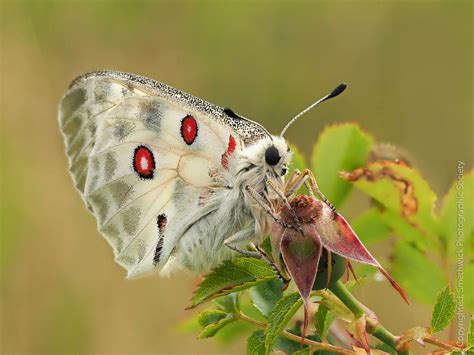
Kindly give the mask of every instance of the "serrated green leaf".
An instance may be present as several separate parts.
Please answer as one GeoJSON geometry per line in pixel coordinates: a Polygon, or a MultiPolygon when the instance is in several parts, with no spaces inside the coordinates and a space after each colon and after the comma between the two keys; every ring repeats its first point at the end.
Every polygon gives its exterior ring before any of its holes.
{"type": "Polygon", "coordinates": [[[293,157],[289,169],[290,174],[295,170],[297,169],[301,171],[302,171],[307,168],[307,166],[304,157],[297,147],[289,142],[289,146],[293,154],[293,157]]]}
{"type": "Polygon", "coordinates": [[[426,181],[415,168],[389,161],[379,161],[367,165],[363,168],[357,169],[350,173],[343,173],[341,176],[381,204],[390,211],[395,213],[401,216],[414,226],[421,228],[427,236],[437,235],[438,227],[433,211],[436,195],[426,181]]]}
{"type": "Polygon", "coordinates": [[[449,285],[448,285],[438,293],[435,305],[432,313],[431,326],[431,332],[434,333],[441,331],[447,327],[451,322],[455,314],[456,304],[454,293],[450,289],[449,285]]]}
{"type": "Polygon", "coordinates": [[[469,325],[469,330],[467,338],[467,348],[469,349],[474,348],[474,319],[472,318],[470,318],[469,325]]]}
{"type": "Polygon", "coordinates": [[[326,339],[331,324],[335,317],[334,313],[329,310],[325,305],[321,304],[320,304],[317,311],[315,315],[315,327],[317,332],[322,339],[326,339]]]}
{"type": "Polygon", "coordinates": [[[247,340],[247,355],[264,355],[265,353],[265,336],[263,330],[261,330],[254,332],[247,340]]]}
{"type": "Polygon", "coordinates": [[[192,308],[202,303],[207,300],[231,293],[243,290],[268,281],[277,277],[273,269],[264,261],[258,259],[245,257],[240,257],[224,261],[221,265],[214,269],[208,274],[204,276],[204,279],[195,291],[191,301],[191,305],[187,308],[192,308]]]}
{"type": "Polygon", "coordinates": [[[445,276],[439,266],[432,261],[424,254],[407,243],[399,242],[395,245],[394,252],[394,258],[391,270],[391,274],[404,289],[410,297],[422,303],[432,305],[435,301],[437,292],[446,284],[445,276]]]}
{"type": "Polygon", "coordinates": [[[355,124],[343,124],[328,127],[322,132],[318,139],[317,143],[313,149],[311,160],[312,169],[314,173],[321,191],[325,194],[329,201],[337,207],[341,205],[347,196],[351,188],[351,184],[339,177],[339,172],[344,171],[351,171],[362,166],[366,163],[368,156],[373,144],[373,138],[362,130],[355,124]]]}
{"type": "Polygon", "coordinates": [[[218,310],[208,310],[206,311],[200,312],[198,317],[198,321],[201,327],[205,327],[211,324],[216,323],[223,319],[228,318],[229,315],[225,312],[218,310]]]}
{"type": "Polygon", "coordinates": [[[275,279],[264,283],[262,283],[249,289],[248,294],[251,301],[255,308],[257,308],[264,317],[268,317],[275,304],[282,296],[283,283],[279,279],[275,279]]]}
{"type": "Polygon", "coordinates": [[[203,328],[201,332],[197,338],[202,339],[214,336],[217,332],[225,326],[235,321],[237,319],[232,315],[227,313],[219,310],[212,310],[208,311],[204,311],[199,314],[199,323],[203,328]]]}
{"type": "Polygon", "coordinates": [[[474,171],[472,170],[464,175],[459,175],[458,179],[454,181],[443,201],[440,220],[441,234],[445,246],[451,255],[455,254],[457,241],[468,246],[469,240],[474,240],[472,236],[474,232],[474,219],[471,217],[474,216],[474,171]],[[462,238],[458,238],[458,234],[462,232],[462,238]],[[459,221],[462,227],[458,229],[459,221]]]}
{"type": "Polygon", "coordinates": [[[215,299],[214,298],[213,302],[216,306],[219,309],[225,312],[230,313],[237,313],[238,311],[238,305],[237,301],[238,293],[235,292],[215,299]]]}
{"type": "Polygon", "coordinates": [[[351,223],[353,228],[358,236],[359,236],[364,245],[368,245],[387,239],[391,235],[391,231],[385,222],[382,216],[380,211],[376,208],[371,208],[366,210],[351,223]]]}
{"type": "Polygon", "coordinates": [[[298,292],[294,292],[281,298],[275,305],[273,309],[268,318],[268,324],[265,330],[265,342],[266,354],[269,354],[272,349],[274,341],[286,325],[296,312],[301,306],[303,302],[298,292]]]}

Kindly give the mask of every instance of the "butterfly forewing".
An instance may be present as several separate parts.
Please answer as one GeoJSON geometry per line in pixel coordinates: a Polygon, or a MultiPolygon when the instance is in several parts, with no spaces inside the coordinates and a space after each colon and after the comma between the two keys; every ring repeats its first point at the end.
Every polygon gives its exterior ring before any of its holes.
{"type": "Polygon", "coordinates": [[[222,109],[149,79],[112,72],[100,72],[84,76],[74,82],[62,102],[59,116],[61,129],[64,134],[71,175],[86,204],[96,217],[99,230],[113,247],[117,262],[127,269],[134,276],[145,271],[152,271],[163,266],[174,251],[183,231],[183,221],[192,222],[191,215],[199,215],[199,210],[205,208],[213,189],[225,188],[216,176],[227,168],[228,160],[233,152],[262,133],[259,126],[249,121],[230,120],[224,116],[222,109]]]}

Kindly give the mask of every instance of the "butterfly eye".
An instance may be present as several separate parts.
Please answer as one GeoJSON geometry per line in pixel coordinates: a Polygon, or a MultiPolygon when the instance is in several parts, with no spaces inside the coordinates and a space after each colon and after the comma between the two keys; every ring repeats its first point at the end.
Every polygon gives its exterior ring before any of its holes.
{"type": "Polygon", "coordinates": [[[279,152],[277,148],[273,145],[268,148],[267,149],[265,153],[265,160],[268,165],[273,166],[277,165],[280,160],[279,152]]]}

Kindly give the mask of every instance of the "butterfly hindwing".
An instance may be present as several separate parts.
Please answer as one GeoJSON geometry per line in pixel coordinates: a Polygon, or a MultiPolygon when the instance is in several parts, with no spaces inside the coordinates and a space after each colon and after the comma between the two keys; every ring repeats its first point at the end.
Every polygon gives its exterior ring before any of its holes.
{"type": "Polygon", "coordinates": [[[96,217],[99,230],[113,247],[117,262],[135,275],[145,271],[157,270],[164,265],[172,253],[182,233],[181,223],[192,215],[198,216],[200,212],[206,213],[206,197],[213,188],[221,188],[215,178],[216,174],[225,170],[230,156],[250,140],[252,130],[259,133],[259,126],[247,121],[238,122],[225,117],[222,109],[215,106],[210,107],[189,104],[194,98],[157,82],[147,83],[140,77],[128,78],[126,74],[101,72],[96,75],[85,76],[75,81],[63,100],[60,110],[60,124],[65,140],[71,175],[86,204],[96,217]],[[184,97],[175,98],[176,92],[184,97]],[[174,90],[172,97],[167,89],[174,90]]]}

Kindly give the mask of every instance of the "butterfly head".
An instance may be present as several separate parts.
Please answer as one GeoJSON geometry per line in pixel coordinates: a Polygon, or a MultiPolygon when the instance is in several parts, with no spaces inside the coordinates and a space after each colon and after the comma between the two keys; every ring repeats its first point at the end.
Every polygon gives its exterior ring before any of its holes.
{"type": "Polygon", "coordinates": [[[288,170],[288,166],[291,160],[291,151],[288,145],[284,139],[280,137],[272,137],[271,141],[267,142],[264,152],[263,159],[267,172],[271,175],[276,177],[280,176],[284,176],[288,170]]]}
{"type": "Polygon", "coordinates": [[[242,181],[244,185],[249,185],[261,193],[266,190],[266,181],[271,181],[276,186],[282,188],[283,186],[284,176],[287,172],[292,157],[292,153],[284,138],[277,136],[267,136],[251,146],[246,148],[242,153],[240,161],[239,171],[238,175],[243,179],[242,181]]]}

